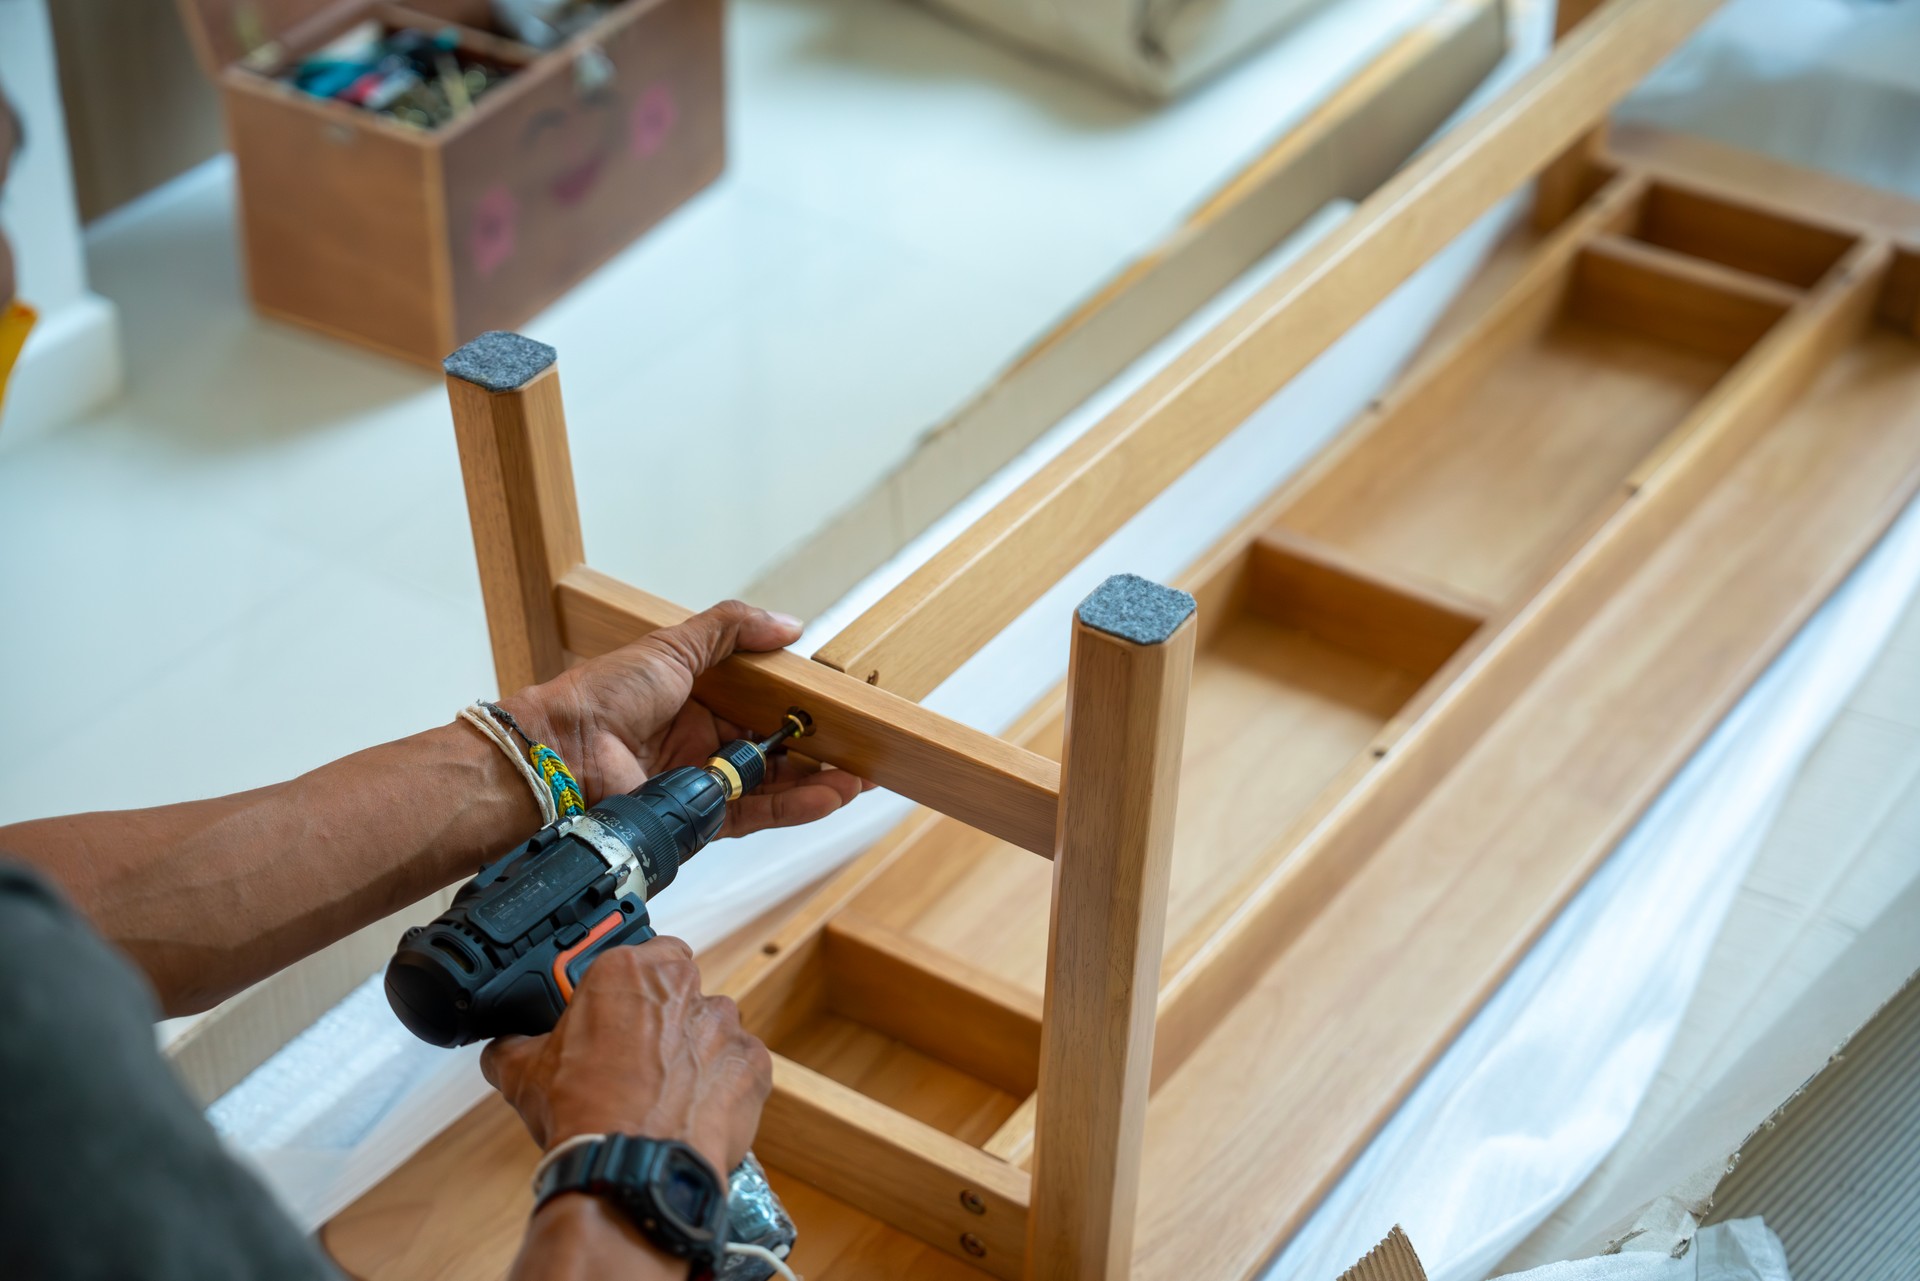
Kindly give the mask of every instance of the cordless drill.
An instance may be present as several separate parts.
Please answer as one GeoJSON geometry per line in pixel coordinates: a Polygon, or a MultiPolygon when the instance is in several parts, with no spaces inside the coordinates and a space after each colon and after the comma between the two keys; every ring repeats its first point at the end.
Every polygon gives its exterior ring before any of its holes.
{"type": "MultiPolygon", "coordinates": [[[[394,1012],[408,1029],[430,1044],[452,1047],[509,1034],[538,1035],[554,1028],[591,961],[611,948],[654,938],[646,903],[673,882],[679,867],[718,835],[729,802],[763,783],[774,748],[811,730],[807,714],[795,709],[778,732],[761,741],[742,739],[726,743],[702,766],[677,768],[649,779],[633,792],[606,797],[586,813],[561,819],[484,869],[457,892],[448,910],[427,925],[407,929],[386,972],[385,989],[394,1012]]],[[[730,1239],[787,1254],[796,1230],[751,1154],[729,1177],[730,1239]]],[[[747,1256],[730,1255],[725,1281],[754,1281],[770,1273],[747,1256]]]]}

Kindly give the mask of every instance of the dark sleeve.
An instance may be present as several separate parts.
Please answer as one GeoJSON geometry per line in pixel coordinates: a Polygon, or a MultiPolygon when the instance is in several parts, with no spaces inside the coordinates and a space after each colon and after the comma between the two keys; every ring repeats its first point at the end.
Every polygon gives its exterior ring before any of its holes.
{"type": "Polygon", "coordinates": [[[260,1183],[222,1150],[219,1140],[155,1048],[153,999],[141,976],[37,878],[17,865],[0,862],[0,1137],[0,1277],[58,1281],[319,1281],[339,1278],[313,1243],[283,1214],[260,1183]]]}

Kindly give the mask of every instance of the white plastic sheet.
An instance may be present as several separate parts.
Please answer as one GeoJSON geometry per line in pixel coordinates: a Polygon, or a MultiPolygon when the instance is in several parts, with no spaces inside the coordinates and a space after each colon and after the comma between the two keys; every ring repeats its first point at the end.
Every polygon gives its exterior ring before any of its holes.
{"type": "Polygon", "coordinates": [[[1615,1254],[1551,1264],[1511,1276],[1511,1281],[1791,1281],[1785,1251],[1778,1237],[1757,1217],[1709,1226],[1670,1246],[1665,1238],[1615,1254]]]}

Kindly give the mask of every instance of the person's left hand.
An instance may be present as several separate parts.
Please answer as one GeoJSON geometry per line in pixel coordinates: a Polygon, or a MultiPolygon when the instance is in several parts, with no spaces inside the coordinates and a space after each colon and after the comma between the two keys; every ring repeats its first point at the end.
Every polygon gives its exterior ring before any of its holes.
{"type": "MultiPolygon", "coordinates": [[[[734,601],[727,601],[614,652],[576,666],[552,680],[501,701],[530,735],[552,747],[575,773],[589,806],[608,794],[633,790],[652,775],[680,766],[702,764],[724,740],[774,732],[778,725],[737,727],[690,698],[695,676],[736,651],[774,651],[796,641],[802,629],[797,620],[734,601]]],[[[782,753],[769,762],[768,778],[761,788],[729,805],[723,836],[815,821],[844,806],[869,785],[848,773],[830,768],[802,767],[782,753]]]]}

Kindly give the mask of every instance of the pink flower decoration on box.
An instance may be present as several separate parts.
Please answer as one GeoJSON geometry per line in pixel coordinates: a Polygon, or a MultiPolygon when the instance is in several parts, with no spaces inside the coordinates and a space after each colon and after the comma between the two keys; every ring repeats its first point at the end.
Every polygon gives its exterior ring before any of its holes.
{"type": "Polygon", "coordinates": [[[630,149],[636,159],[646,159],[661,149],[677,120],[677,103],[671,90],[665,83],[656,83],[647,87],[636,99],[630,113],[630,149]]]}
{"type": "Polygon", "coordinates": [[[483,279],[489,277],[515,254],[517,234],[517,202],[511,192],[502,182],[489,188],[476,203],[468,241],[471,262],[483,279]]]}

